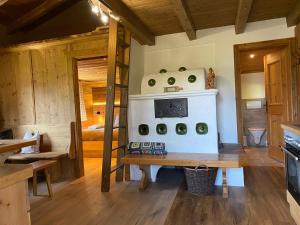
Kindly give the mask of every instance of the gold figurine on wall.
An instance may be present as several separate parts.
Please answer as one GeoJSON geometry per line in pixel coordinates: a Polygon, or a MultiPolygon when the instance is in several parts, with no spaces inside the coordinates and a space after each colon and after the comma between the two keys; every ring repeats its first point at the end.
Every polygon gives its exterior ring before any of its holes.
{"type": "Polygon", "coordinates": [[[215,78],[215,74],[213,69],[211,68],[209,68],[209,70],[207,78],[207,89],[215,89],[216,87],[215,78]]]}

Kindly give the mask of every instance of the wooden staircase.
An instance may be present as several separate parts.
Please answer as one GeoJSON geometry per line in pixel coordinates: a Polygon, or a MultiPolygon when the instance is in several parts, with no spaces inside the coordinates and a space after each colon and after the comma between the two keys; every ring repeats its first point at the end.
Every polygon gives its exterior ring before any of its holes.
{"type": "Polygon", "coordinates": [[[112,173],[116,172],[116,181],[123,181],[124,177],[124,165],[121,160],[127,152],[128,134],[127,122],[128,98],[129,70],[131,33],[126,28],[110,17],[109,30],[108,57],[107,88],[106,105],[105,123],[103,160],[102,171],[102,179],[101,192],[109,192],[110,188],[110,179],[112,173]],[[113,148],[112,144],[113,138],[113,132],[117,129],[118,131],[118,146],[113,148]],[[117,161],[116,166],[112,167],[111,164],[113,151],[117,151],[117,161]],[[119,125],[114,127],[114,120],[119,113],[119,125]],[[116,92],[120,93],[120,103],[116,102],[116,92]]]}

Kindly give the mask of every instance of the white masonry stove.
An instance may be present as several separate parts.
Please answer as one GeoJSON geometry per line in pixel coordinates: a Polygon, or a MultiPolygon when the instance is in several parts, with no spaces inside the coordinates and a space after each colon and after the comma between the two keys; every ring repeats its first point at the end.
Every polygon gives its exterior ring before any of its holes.
{"type": "MultiPolygon", "coordinates": [[[[218,154],[217,108],[216,99],[218,92],[216,89],[205,90],[205,73],[204,69],[197,69],[195,70],[188,70],[171,72],[161,71],[162,73],[147,75],[143,77],[141,89],[141,95],[129,95],[129,102],[128,125],[130,142],[165,142],[167,152],[202,153],[207,153],[218,154]]],[[[243,186],[243,169],[228,169],[228,185],[243,186]]],[[[131,165],[131,180],[139,180],[141,177],[139,166],[131,165]]],[[[158,171],[161,166],[153,165],[150,168],[151,179],[154,183],[158,171]]],[[[218,174],[217,183],[221,185],[221,174],[218,174]]]]}

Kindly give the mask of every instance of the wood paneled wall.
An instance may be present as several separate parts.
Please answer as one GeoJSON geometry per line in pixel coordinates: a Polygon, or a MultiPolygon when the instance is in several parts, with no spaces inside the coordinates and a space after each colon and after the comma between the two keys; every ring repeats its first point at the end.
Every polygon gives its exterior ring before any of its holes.
{"type": "MultiPolygon", "coordinates": [[[[101,93],[105,103],[106,92],[106,88],[105,87],[101,87],[102,83],[90,82],[81,82],[81,84],[83,88],[84,98],[87,116],[87,121],[82,121],[82,124],[83,128],[87,128],[87,127],[95,124],[99,124],[98,117],[96,114],[95,110],[95,106],[94,104],[96,103],[94,95],[95,90],[104,90],[101,93]]],[[[105,108],[105,105],[102,106],[105,108]]]]}
{"type": "Polygon", "coordinates": [[[107,30],[102,30],[91,33],[63,38],[25,44],[0,49],[0,129],[7,128],[14,128],[16,137],[22,137],[26,130],[38,130],[46,135],[52,147],[52,151],[68,151],[68,146],[70,142],[70,123],[75,120],[74,88],[72,63],[73,58],[80,59],[99,56],[105,56],[107,53],[108,39],[107,30]]]}
{"type": "MultiPolygon", "coordinates": [[[[104,125],[105,121],[105,117],[106,95],[106,87],[103,87],[103,82],[86,82],[82,81],[81,84],[83,88],[85,105],[86,109],[87,117],[87,121],[82,121],[82,126],[83,128],[87,128],[89,126],[97,124],[102,125],[104,125]],[[100,115],[96,113],[100,111],[100,115]]],[[[116,104],[119,104],[120,98],[120,93],[119,89],[117,90],[116,91],[116,104]]],[[[115,115],[119,115],[119,111],[116,107],[115,111],[115,115]]]]}

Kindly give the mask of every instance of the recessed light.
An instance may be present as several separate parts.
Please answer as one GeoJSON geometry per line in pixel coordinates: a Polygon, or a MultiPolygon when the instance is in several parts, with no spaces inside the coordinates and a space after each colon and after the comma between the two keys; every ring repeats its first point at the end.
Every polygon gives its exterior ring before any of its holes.
{"type": "Polygon", "coordinates": [[[100,10],[99,9],[97,6],[92,6],[92,12],[96,14],[97,15],[98,15],[100,10]]]}
{"type": "Polygon", "coordinates": [[[101,12],[101,18],[100,16],[102,23],[103,21],[104,25],[107,25],[109,21],[109,19],[108,15],[103,12],[101,12]]]}
{"type": "Polygon", "coordinates": [[[253,59],[255,56],[255,54],[250,54],[249,57],[253,59]]]}

